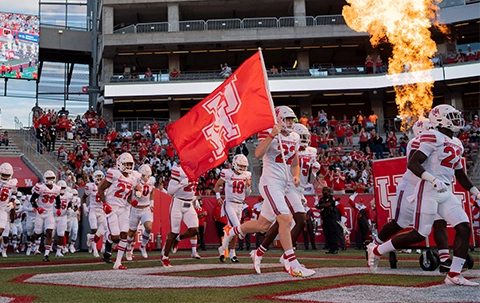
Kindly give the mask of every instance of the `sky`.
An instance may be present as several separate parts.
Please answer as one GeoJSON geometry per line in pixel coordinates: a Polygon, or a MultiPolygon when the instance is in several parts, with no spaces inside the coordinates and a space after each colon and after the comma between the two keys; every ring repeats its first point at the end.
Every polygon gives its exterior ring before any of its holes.
{"type": "MultiPolygon", "coordinates": [[[[35,105],[36,100],[35,95],[36,90],[34,81],[8,79],[7,96],[4,96],[4,90],[5,82],[0,77],[0,129],[15,129],[15,124],[14,120],[17,116],[19,120],[25,126],[31,125],[30,118],[31,110],[35,105]]],[[[0,0],[0,11],[39,15],[39,0],[22,0],[10,1],[0,0]]],[[[85,112],[89,103],[67,101],[67,109],[74,115],[85,112]]],[[[63,100],[55,100],[39,99],[39,106],[43,108],[59,110],[64,104],[63,100]]],[[[41,40],[41,32],[40,37],[41,40]]]]}

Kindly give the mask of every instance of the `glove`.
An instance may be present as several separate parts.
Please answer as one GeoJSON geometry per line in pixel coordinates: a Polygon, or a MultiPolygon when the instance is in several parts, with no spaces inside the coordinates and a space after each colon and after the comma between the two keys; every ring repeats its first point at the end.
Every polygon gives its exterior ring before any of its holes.
{"type": "Polygon", "coordinates": [[[136,207],[138,205],[138,201],[136,200],[132,200],[131,202],[131,206],[136,207]]]}
{"type": "Polygon", "coordinates": [[[6,210],[7,212],[11,211],[14,207],[14,206],[13,202],[9,202],[7,205],[6,210]]]}
{"type": "Polygon", "coordinates": [[[445,183],[444,182],[437,179],[434,179],[432,183],[437,192],[442,193],[447,191],[447,187],[445,183]]]}
{"type": "Polygon", "coordinates": [[[142,192],[140,191],[136,191],[135,194],[136,197],[140,198],[142,196],[142,192]]]}
{"type": "Polygon", "coordinates": [[[344,225],[347,221],[347,218],[342,216],[341,219],[341,221],[344,225]]]}
{"type": "Polygon", "coordinates": [[[56,214],[57,216],[61,216],[61,210],[59,209],[57,209],[56,214]]]}
{"type": "Polygon", "coordinates": [[[38,209],[37,207],[37,213],[39,214],[41,214],[46,210],[42,208],[40,206],[38,209]]]}
{"type": "Polygon", "coordinates": [[[86,204],[83,204],[83,210],[86,216],[87,215],[88,217],[89,211],[89,210],[86,204]]]}
{"type": "Polygon", "coordinates": [[[106,214],[107,214],[111,213],[112,209],[110,205],[106,203],[103,204],[103,209],[105,213],[106,214]]]}

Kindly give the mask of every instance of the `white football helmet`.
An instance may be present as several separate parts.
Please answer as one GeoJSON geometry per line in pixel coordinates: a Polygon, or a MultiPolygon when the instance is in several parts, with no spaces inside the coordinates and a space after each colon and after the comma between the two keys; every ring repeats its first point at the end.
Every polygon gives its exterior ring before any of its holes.
{"type": "Polygon", "coordinates": [[[246,171],[248,167],[248,160],[245,155],[241,154],[236,154],[238,155],[235,155],[232,161],[232,169],[239,173],[246,171]]]}
{"type": "Polygon", "coordinates": [[[134,164],[134,160],[131,154],[126,152],[124,153],[122,153],[117,159],[116,163],[117,169],[118,169],[122,172],[129,174],[133,172],[134,164]]]}
{"type": "Polygon", "coordinates": [[[412,131],[413,131],[415,137],[422,133],[423,132],[432,129],[432,124],[431,126],[430,120],[422,116],[421,115],[417,121],[416,121],[412,127],[412,131]]]}
{"type": "Polygon", "coordinates": [[[11,179],[13,175],[13,168],[11,164],[6,162],[0,165],[0,183],[4,183],[4,184],[11,180],[11,179]]]}
{"type": "Polygon", "coordinates": [[[450,130],[454,132],[457,132],[464,128],[465,122],[461,113],[461,112],[454,108],[452,105],[442,104],[435,107],[430,111],[429,115],[429,119],[431,124],[433,128],[445,128],[450,130]]]}
{"type": "Polygon", "coordinates": [[[17,192],[16,197],[18,198],[16,199],[21,199],[23,196],[22,192],[18,191],[17,192]]]}
{"type": "Polygon", "coordinates": [[[143,164],[138,168],[138,172],[141,173],[141,174],[143,178],[144,176],[147,181],[152,175],[152,171],[149,165],[145,164],[143,164]]]}
{"type": "Polygon", "coordinates": [[[67,189],[67,185],[65,181],[63,180],[59,180],[57,184],[60,188],[60,194],[65,194],[67,189]]]}
{"type": "Polygon", "coordinates": [[[105,177],[102,171],[98,170],[96,170],[93,174],[94,183],[97,185],[100,184],[105,177]]]}
{"type": "Polygon", "coordinates": [[[56,176],[54,172],[50,170],[46,170],[43,176],[44,182],[47,185],[51,185],[55,184],[56,180],[56,176]]]}
{"type": "Polygon", "coordinates": [[[300,123],[295,123],[293,127],[293,132],[294,132],[301,136],[300,137],[301,140],[299,145],[305,148],[309,146],[310,146],[311,139],[311,135],[307,127],[300,123]]]}
{"type": "Polygon", "coordinates": [[[275,108],[276,117],[277,119],[277,123],[279,123],[283,131],[289,132],[293,131],[293,121],[291,124],[287,124],[286,118],[291,118],[296,119],[296,115],[295,114],[291,108],[287,106],[279,106],[275,108]]]}
{"type": "Polygon", "coordinates": [[[74,196],[78,196],[78,191],[76,189],[72,189],[72,195],[74,196]]]}

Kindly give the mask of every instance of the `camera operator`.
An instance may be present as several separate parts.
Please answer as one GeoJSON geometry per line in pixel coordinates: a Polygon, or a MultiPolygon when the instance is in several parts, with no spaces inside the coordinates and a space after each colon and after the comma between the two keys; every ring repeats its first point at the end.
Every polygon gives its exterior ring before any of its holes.
{"type": "Polygon", "coordinates": [[[323,196],[319,200],[317,204],[315,205],[317,209],[321,210],[322,225],[326,241],[326,245],[329,250],[325,253],[330,254],[338,254],[338,248],[337,222],[338,213],[335,204],[335,200],[331,193],[331,187],[323,187],[322,192],[323,196]]]}

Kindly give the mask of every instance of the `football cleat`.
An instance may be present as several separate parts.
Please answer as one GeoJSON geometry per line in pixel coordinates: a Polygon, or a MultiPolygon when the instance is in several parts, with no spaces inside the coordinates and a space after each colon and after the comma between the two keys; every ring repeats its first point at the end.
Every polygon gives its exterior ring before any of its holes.
{"type": "Polygon", "coordinates": [[[72,244],[70,244],[69,247],[70,254],[71,252],[72,254],[76,252],[76,249],[74,245],[72,244]]]}
{"type": "Polygon", "coordinates": [[[222,247],[221,245],[218,249],[219,254],[219,258],[220,262],[224,263],[226,260],[224,254],[224,249],[223,251],[222,247]]]}
{"type": "Polygon", "coordinates": [[[148,259],[148,255],[145,247],[144,246],[140,246],[139,250],[140,250],[142,257],[146,259],[147,257],[148,259]]]}
{"type": "Polygon", "coordinates": [[[2,251],[2,256],[3,258],[7,258],[8,256],[7,255],[7,251],[5,247],[2,251]]]}
{"type": "Polygon", "coordinates": [[[30,248],[29,246],[26,251],[26,256],[29,256],[31,254],[32,250],[31,246],[30,248]]]}
{"type": "Polygon", "coordinates": [[[87,247],[90,247],[92,242],[91,239],[91,234],[89,233],[88,232],[86,236],[87,238],[86,243],[87,247]]]}
{"type": "Polygon", "coordinates": [[[127,268],[127,267],[121,264],[117,265],[116,263],[113,267],[113,269],[122,270],[126,270],[127,268]]]}
{"type": "Polygon", "coordinates": [[[59,251],[56,252],[56,257],[64,257],[64,255],[59,251]]]}
{"type": "Polygon", "coordinates": [[[452,260],[449,258],[443,262],[440,262],[439,271],[441,273],[448,273],[450,271],[451,263],[452,265],[452,260]]]}
{"type": "Polygon", "coordinates": [[[284,270],[288,273],[290,273],[290,262],[288,262],[288,261],[284,259],[284,255],[282,254],[279,260],[280,264],[283,266],[284,270]]]}
{"type": "Polygon", "coordinates": [[[93,252],[93,256],[96,258],[100,257],[98,251],[96,250],[94,251],[93,252]]]}
{"type": "Polygon", "coordinates": [[[175,239],[172,245],[171,251],[174,255],[178,250],[178,247],[179,241],[175,239]]]}
{"type": "Polygon", "coordinates": [[[174,267],[170,264],[170,261],[168,257],[166,258],[162,257],[161,261],[163,266],[163,267],[168,268],[174,267]]]}
{"type": "Polygon", "coordinates": [[[194,252],[196,253],[192,253],[192,255],[191,255],[193,259],[201,259],[201,257],[198,253],[194,252]]]}
{"type": "Polygon", "coordinates": [[[479,286],[479,283],[470,281],[464,278],[463,276],[459,275],[458,275],[454,277],[450,277],[448,274],[445,279],[445,284],[447,285],[451,285],[470,286],[479,286]]]}
{"type": "Polygon", "coordinates": [[[126,253],[126,260],[128,261],[132,261],[133,259],[133,250],[127,250],[126,253]]]}
{"type": "Polygon", "coordinates": [[[255,270],[257,274],[261,274],[261,270],[260,266],[262,258],[262,256],[258,256],[257,254],[257,250],[252,250],[250,253],[254,267],[254,271],[255,270]]]}
{"type": "Polygon", "coordinates": [[[68,249],[65,245],[65,247],[63,247],[62,251],[62,255],[63,253],[64,255],[68,253],[68,249]]]}
{"type": "Polygon", "coordinates": [[[43,262],[49,262],[50,260],[49,261],[49,256],[48,255],[44,255],[43,260],[43,262]]]}
{"type": "Polygon", "coordinates": [[[378,265],[380,258],[380,256],[375,255],[374,250],[376,247],[376,246],[372,241],[371,243],[367,245],[367,249],[368,257],[367,265],[372,273],[376,273],[377,267],[378,269],[378,265]]]}
{"type": "Polygon", "coordinates": [[[238,256],[234,256],[230,257],[231,262],[235,263],[239,263],[239,261],[237,257],[238,256]]]}
{"type": "Polygon", "coordinates": [[[316,272],[314,271],[301,266],[299,267],[293,268],[295,267],[290,267],[289,272],[289,274],[293,277],[297,277],[306,278],[314,275],[316,272]]]}
{"type": "Polygon", "coordinates": [[[111,255],[107,253],[104,253],[102,259],[104,262],[109,263],[113,263],[113,262],[110,258],[111,255]]]}
{"type": "Polygon", "coordinates": [[[34,251],[34,255],[41,255],[41,253],[38,249],[34,251]]]}

